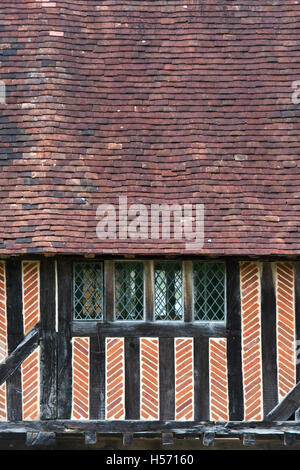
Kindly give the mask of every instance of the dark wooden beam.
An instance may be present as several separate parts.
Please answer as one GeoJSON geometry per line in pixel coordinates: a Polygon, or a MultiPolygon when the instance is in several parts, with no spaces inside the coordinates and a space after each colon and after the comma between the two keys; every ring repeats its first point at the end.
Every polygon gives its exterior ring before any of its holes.
{"type": "Polygon", "coordinates": [[[56,328],[56,275],[55,260],[52,258],[42,258],[40,266],[40,314],[41,318],[40,323],[41,327],[40,346],[41,382],[40,405],[40,415],[41,419],[54,419],[57,415],[57,359],[56,328]]]}
{"type": "Polygon", "coordinates": [[[243,420],[244,416],[243,391],[242,365],[241,348],[241,312],[240,289],[240,267],[238,261],[228,261],[226,264],[226,281],[227,289],[226,293],[227,311],[227,321],[228,337],[227,341],[228,361],[228,379],[229,401],[229,410],[230,420],[243,420]]]}
{"type": "Polygon", "coordinates": [[[97,433],[93,432],[86,432],[85,435],[85,444],[88,445],[95,445],[97,442],[97,433]]]}
{"type": "Polygon", "coordinates": [[[32,329],[20,343],[5,359],[0,365],[0,385],[7,381],[21,365],[24,360],[36,349],[39,343],[40,329],[40,325],[38,324],[32,329]]]}
{"type": "Polygon", "coordinates": [[[173,445],[174,443],[174,437],[173,433],[162,433],[162,445],[173,445]]]}
{"type": "Polygon", "coordinates": [[[109,336],[122,337],[134,337],[138,336],[153,337],[166,337],[173,338],[182,336],[185,337],[197,337],[201,338],[218,337],[227,337],[227,330],[224,324],[207,322],[208,323],[200,322],[187,323],[176,321],[167,321],[145,322],[142,321],[102,322],[97,323],[85,321],[74,321],[72,324],[72,336],[92,336],[99,335],[105,337],[109,336]]]}
{"type": "Polygon", "coordinates": [[[175,381],[174,358],[174,342],[173,338],[159,338],[159,358],[160,390],[160,420],[173,420],[175,412],[175,404],[174,395],[175,381]]]}
{"type": "Polygon", "coordinates": [[[107,321],[114,321],[114,263],[111,259],[104,262],[104,288],[105,296],[104,319],[107,321]]]}
{"type": "Polygon", "coordinates": [[[114,421],[106,420],[61,420],[56,420],[21,421],[13,422],[0,422],[0,434],[13,433],[42,432],[69,433],[84,433],[88,432],[99,433],[116,434],[131,433],[135,435],[140,433],[147,434],[156,434],[160,436],[162,432],[173,433],[177,435],[197,435],[205,433],[214,433],[215,435],[230,436],[240,436],[249,433],[257,436],[268,435],[272,435],[283,436],[284,433],[290,433],[300,436],[300,423],[292,421],[276,422],[260,422],[256,421],[248,422],[241,421],[235,422],[230,421],[225,423],[185,421],[178,421],[170,420],[165,421],[119,420],[114,421]]]}
{"type": "Polygon", "coordinates": [[[203,436],[203,445],[206,446],[212,446],[214,445],[215,433],[213,432],[205,432],[203,436]]]}
{"type": "Polygon", "coordinates": [[[133,444],[133,433],[124,433],[123,436],[123,446],[132,446],[133,444]]]}
{"type": "Polygon", "coordinates": [[[284,433],[284,445],[286,446],[290,446],[294,445],[296,441],[297,435],[293,433],[287,432],[288,433],[284,433]]]}
{"type": "Polygon", "coordinates": [[[58,313],[57,351],[57,414],[58,418],[67,419],[71,417],[72,382],[72,355],[71,332],[71,327],[73,307],[73,266],[72,261],[60,259],[58,259],[57,263],[58,293],[57,291],[58,313]]]}
{"type": "Polygon", "coordinates": [[[43,446],[50,447],[54,446],[56,441],[56,437],[55,433],[51,432],[28,432],[26,435],[26,445],[30,447],[38,447],[43,446]]]}
{"type": "Polygon", "coordinates": [[[145,320],[151,323],[154,319],[154,263],[152,260],[148,260],[144,262],[145,287],[145,320]]]}
{"type": "MultiPolygon", "coordinates": [[[[18,346],[24,338],[23,313],[22,288],[22,265],[20,259],[10,259],[6,261],[6,277],[7,299],[7,318],[8,340],[8,354],[10,355],[18,346]]],[[[21,370],[16,368],[14,373],[7,379],[7,412],[9,420],[22,420],[22,393],[21,370]]]]}
{"type": "Polygon", "coordinates": [[[200,338],[196,337],[194,340],[194,397],[195,419],[197,421],[204,421],[209,420],[209,411],[210,407],[209,400],[209,353],[208,338],[200,338]]]}
{"type": "Polygon", "coordinates": [[[194,318],[193,290],[193,261],[182,261],[183,275],[183,290],[184,296],[183,294],[184,302],[184,322],[192,322],[194,318]]]}
{"type": "Polygon", "coordinates": [[[262,362],[263,384],[263,401],[264,415],[266,416],[276,405],[278,401],[277,372],[277,362],[276,327],[276,303],[275,288],[272,269],[272,264],[268,262],[264,262],[262,265],[261,288],[261,324],[262,346],[262,362]]]}
{"type": "Polygon", "coordinates": [[[90,409],[90,419],[105,419],[105,407],[103,398],[105,383],[105,370],[104,347],[104,340],[97,337],[91,337],[90,340],[90,393],[89,397],[90,409]]]}
{"type": "Polygon", "coordinates": [[[251,446],[255,445],[256,438],[255,434],[251,433],[246,433],[244,434],[243,435],[243,445],[246,446],[251,446]]]}
{"type": "Polygon", "coordinates": [[[283,400],[270,411],[266,417],[266,421],[270,422],[275,421],[279,421],[288,420],[291,416],[300,406],[300,380],[293,389],[285,396],[283,400]]]}
{"type": "Polygon", "coordinates": [[[140,350],[139,343],[139,338],[125,338],[125,403],[126,419],[140,419],[140,379],[139,354],[140,350]]]}

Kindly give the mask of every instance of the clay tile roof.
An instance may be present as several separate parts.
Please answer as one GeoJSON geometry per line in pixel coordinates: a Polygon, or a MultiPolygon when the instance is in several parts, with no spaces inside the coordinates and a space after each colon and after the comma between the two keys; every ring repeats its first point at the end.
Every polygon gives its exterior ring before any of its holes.
{"type": "Polygon", "coordinates": [[[97,217],[96,211],[99,204],[117,204],[120,196],[126,196],[129,204],[205,204],[204,246],[197,253],[219,255],[300,254],[299,232],[300,212],[300,104],[293,103],[293,83],[300,79],[300,2],[288,0],[42,0],[0,0],[0,79],[6,84],[6,104],[0,104],[0,253],[5,254],[47,252],[165,254],[185,253],[186,239],[101,239],[96,236],[97,217]]]}

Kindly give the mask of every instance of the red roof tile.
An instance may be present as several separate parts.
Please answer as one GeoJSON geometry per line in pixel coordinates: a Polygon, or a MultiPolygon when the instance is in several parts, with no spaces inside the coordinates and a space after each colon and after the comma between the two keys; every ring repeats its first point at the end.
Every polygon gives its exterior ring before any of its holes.
{"type": "Polygon", "coordinates": [[[65,253],[78,252],[155,254],[184,253],[186,240],[102,240],[96,237],[96,207],[103,203],[117,203],[119,196],[127,196],[129,203],[205,204],[205,242],[201,254],[300,254],[299,230],[300,212],[300,157],[299,129],[300,105],[292,102],[293,82],[300,79],[300,3],[292,0],[201,0],[121,0],[86,1],[82,0],[17,0],[0,0],[0,77],[6,84],[6,104],[0,104],[0,253],[5,254],[42,251],[65,253]]]}

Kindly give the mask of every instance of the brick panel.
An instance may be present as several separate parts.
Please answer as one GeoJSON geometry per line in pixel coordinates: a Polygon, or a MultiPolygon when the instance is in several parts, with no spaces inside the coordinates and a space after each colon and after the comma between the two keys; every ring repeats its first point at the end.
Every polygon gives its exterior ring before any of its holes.
{"type": "Polygon", "coordinates": [[[120,420],[125,419],[125,404],[124,406],[125,382],[124,357],[124,338],[106,338],[106,420],[120,420]]]}
{"type": "Polygon", "coordinates": [[[210,419],[213,421],[229,421],[228,391],[227,362],[227,343],[226,338],[210,338],[209,343],[209,375],[210,397],[210,419]]]}
{"type": "Polygon", "coordinates": [[[22,278],[23,300],[24,329],[25,336],[38,322],[40,313],[39,300],[39,262],[33,261],[22,261],[22,278]]]}
{"type": "Polygon", "coordinates": [[[260,273],[260,264],[257,262],[244,262],[240,264],[241,308],[242,330],[242,356],[243,378],[244,400],[244,419],[247,421],[263,420],[263,399],[262,376],[261,330],[260,273]]]}
{"type": "Polygon", "coordinates": [[[175,420],[193,420],[194,416],[194,375],[193,352],[193,338],[175,338],[174,342],[175,350],[175,420]]]}
{"type": "Polygon", "coordinates": [[[294,272],[292,263],[276,263],[276,294],[277,316],[277,346],[278,382],[278,397],[280,402],[286,395],[296,384],[296,362],[295,339],[296,335],[295,330],[295,309],[294,286],[294,272]]]}
{"type": "Polygon", "coordinates": [[[89,337],[74,337],[72,343],[72,364],[73,376],[72,399],[72,419],[89,419],[89,386],[90,384],[89,379],[90,373],[89,369],[90,359],[90,352],[89,337]]]}
{"type": "Polygon", "coordinates": [[[140,365],[141,377],[140,384],[141,388],[140,395],[141,399],[140,412],[140,419],[145,420],[159,420],[159,342],[158,338],[140,338],[140,365]]]}
{"type": "Polygon", "coordinates": [[[40,385],[39,362],[39,348],[38,348],[30,354],[23,362],[21,367],[22,377],[22,400],[23,420],[35,420],[39,419],[40,411],[40,385]]]}

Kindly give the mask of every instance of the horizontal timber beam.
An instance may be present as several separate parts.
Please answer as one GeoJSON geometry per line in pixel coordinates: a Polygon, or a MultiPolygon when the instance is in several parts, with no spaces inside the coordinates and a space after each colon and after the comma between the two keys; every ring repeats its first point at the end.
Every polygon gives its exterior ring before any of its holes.
{"type": "Polygon", "coordinates": [[[75,321],[72,324],[72,336],[93,336],[97,335],[105,337],[109,336],[124,337],[135,337],[139,336],[152,337],[200,337],[227,337],[227,332],[225,324],[221,322],[199,322],[187,323],[175,321],[171,322],[135,322],[131,321],[117,322],[105,322],[75,321]]]}
{"type": "Polygon", "coordinates": [[[0,365],[0,385],[2,385],[18,368],[22,363],[37,347],[39,343],[40,331],[39,323],[25,336],[25,337],[11,353],[5,359],[0,365]]]}
{"type": "Polygon", "coordinates": [[[60,433],[76,434],[85,433],[98,433],[114,435],[115,434],[133,433],[134,435],[141,434],[156,434],[161,435],[162,432],[168,433],[198,435],[204,433],[213,433],[219,436],[237,436],[248,434],[259,436],[266,435],[283,435],[286,433],[292,433],[300,437],[300,423],[288,421],[284,422],[274,422],[270,423],[262,422],[239,422],[241,421],[223,423],[205,422],[162,421],[139,421],[135,420],[113,421],[94,420],[88,421],[60,420],[45,420],[41,421],[0,422],[0,434],[5,433],[27,433],[31,432],[60,433]]]}

